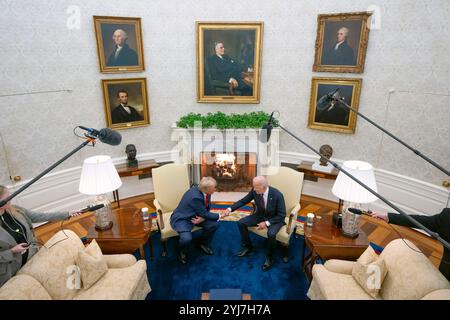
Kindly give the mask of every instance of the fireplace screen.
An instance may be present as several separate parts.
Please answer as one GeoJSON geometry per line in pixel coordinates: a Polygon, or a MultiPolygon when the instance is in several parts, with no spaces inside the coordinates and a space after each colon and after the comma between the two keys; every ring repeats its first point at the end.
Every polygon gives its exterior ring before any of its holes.
{"type": "Polygon", "coordinates": [[[201,177],[210,176],[216,179],[217,183],[217,191],[231,191],[244,192],[249,191],[252,187],[252,180],[256,175],[256,153],[205,153],[201,152],[201,177]]]}

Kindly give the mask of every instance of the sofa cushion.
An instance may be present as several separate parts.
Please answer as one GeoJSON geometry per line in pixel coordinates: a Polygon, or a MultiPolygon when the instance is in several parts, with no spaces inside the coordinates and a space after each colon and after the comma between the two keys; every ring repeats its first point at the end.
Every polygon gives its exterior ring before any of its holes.
{"type": "Polygon", "coordinates": [[[52,299],[48,293],[45,289],[37,280],[30,276],[26,275],[16,275],[4,284],[0,289],[0,300],[50,300],[52,299]]]}
{"type": "Polygon", "coordinates": [[[76,294],[79,289],[78,282],[78,275],[75,271],[76,267],[75,262],[75,258],[78,254],[78,250],[84,248],[82,242],[76,234],[68,229],[57,233],[19,270],[17,274],[28,275],[36,279],[45,288],[52,299],[72,299],[76,294]]]}
{"type": "Polygon", "coordinates": [[[450,284],[447,280],[431,262],[413,243],[408,240],[397,239],[389,243],[381,253],[380,257],[384,258],[388,271],[380,292],[382,298],[388,300],[417,300],[436,290],[445,289],[450,288],[450,284]]]}
{"type": "Polygon", "coordinates": [[[379,292],[381,288],[383,282],[387,273],[387,269],[385,264],[383,258],[379,258],[375,251],[369,246],[366,250],[354,264],[352,271],[352,276],[361,287],[361,288],[375,299],[378,298],[379,292]]]}
{"type": "MultiPolygon", "coordinates": [[[[327,270],[323,265],[315,264],[312,270],[313,282],[317,282],[313,287],[320,288],[320,294],[315,294],[329,300],[372,300],[373,298],[365,292],[353,278],[351,275],[337,273],[327,270]]],[[[310,296],[309,292],[307,296],[310,296]]]]}
{"type": "Polygon", "coordinates": [[[129,267],[117,269],[108,269],[104,276],[91,287],[88,289],[81,289],[75,298],[77,300],[124,300],[132,298],[136,290],[142,285],[140,281],[146,281],[148,282],[146,274],[146,262],[140,259],[137,263],[129,267]]]}
{"type": "Polygon", "coordinates": [[[84,289],[88,289],[96,282],[107,272],[108,268],[106,261],[103,258],[102,252],[95,239],[84,249],[80,249],[77,257],[76,258],[76,263],[80,270],[82,284],[84,289]]]}

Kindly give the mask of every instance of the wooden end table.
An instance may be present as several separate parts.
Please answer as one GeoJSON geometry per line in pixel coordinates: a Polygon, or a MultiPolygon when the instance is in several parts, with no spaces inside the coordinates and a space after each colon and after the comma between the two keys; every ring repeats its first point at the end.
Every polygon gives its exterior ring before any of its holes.
{"type": "Polygon", "coordinates": [[[342,235],[341,229],[336,227],[333,223],[332,218],[333,210],[325,214],[319,214],[315,217],[313,227],[304,227],[304,235],[305,243],[303,255],[303,268],[308,279],[312,280],[312,268],[314,264],[319,257],[325,260],[331,259],[356,260],[366,250],[369,245],[369,241],[365,232],[360,227],[358,237],[353,239],[342,235]],[[305,254],[306,248],[310,249],[309,254],[305,254]]]}
{"type": "Polygon", "coordinates": [[[152,221],[151,219],[144,221],[138,208],[132,207],[123,207],[125,208],[114,209],[112,216],[113,225],[112,229],[100,231],[95,229],[95,225],[89,226],[87,237],[88,241],[96,240],[104,254],[119,254],[128,253],[133,254],[138,248],[140,251],[141,258],[145,258],[144,247],[148,241],[150,248],[150,258],[153,259],[153,246],[151,238],[152,228],[152,221]]]}
{"type": "MultiPolygon", "coordinates": [[[[146,160],[142,161],[138,161],[138,166],[130,167],[129,168],[125,162],[125,164],[121,164],[116,166],[117,171],[120,177],[138,176],[141,175],[150,174],[151,176],[152,169],[155,168],[159,167],[160,165],[153,160],[146,160]]],[[[120,207],[120,201],[119,196],[118,189],[114,191],[113,192],[114,201],[118,202],[117,203],[119,209],[120,207]]]]}

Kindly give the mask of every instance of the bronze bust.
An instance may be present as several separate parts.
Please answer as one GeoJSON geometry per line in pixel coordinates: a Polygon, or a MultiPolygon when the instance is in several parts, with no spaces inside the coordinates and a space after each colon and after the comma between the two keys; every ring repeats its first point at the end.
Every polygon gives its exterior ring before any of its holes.
{"type": "Polygon", "coordinates": [[[134,167],[138,166],[138,162],[136,158],[136,148],[134,144],[128,144],[126,147],[125,151],[127,155],[127,166],[130,167],[134,167]]]}
{"type": "Polygon", "coordinates": [[[333,150],[331,146],[326,144],[320,147],[319,151],[321,155],[320,160],[320,165],[323,166],[327,166],[327,159],[329,160],[331,157],[333,153],[333,150]]]}

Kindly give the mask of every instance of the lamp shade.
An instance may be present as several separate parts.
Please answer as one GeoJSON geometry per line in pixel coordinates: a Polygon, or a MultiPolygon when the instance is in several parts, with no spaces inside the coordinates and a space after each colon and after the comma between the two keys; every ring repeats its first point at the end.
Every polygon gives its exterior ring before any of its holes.
{"type": "Polygon", "coordinates": [[[114,191],[122,185],[122,182],[114,165],[110,157],[105,155],[100,155],[85,159],[83,163],[79,187],[80,193],[91,195],[99,195],[114,191]]]}
{"type": "MultiPolygon", "coordinates": [[[[332,193],[341,200],[357,203],[369,203],[374,201],[378,198],[341,171],[338,175],[332,189],[332,193]]],[[[377,192],[377,187],[373,167],[372,165],[366,162],[354,160],[344,162],[342,168],[375,192],[377,192]]]]}

